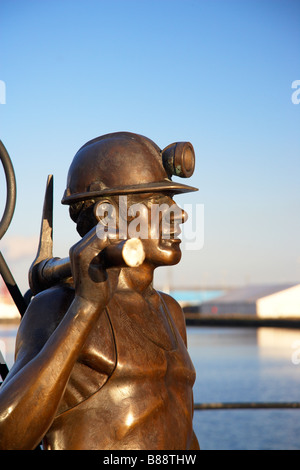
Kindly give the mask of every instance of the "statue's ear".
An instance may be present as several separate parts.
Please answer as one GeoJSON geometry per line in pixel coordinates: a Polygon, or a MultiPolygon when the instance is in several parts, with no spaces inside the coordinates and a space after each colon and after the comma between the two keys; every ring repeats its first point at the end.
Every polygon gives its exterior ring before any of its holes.
{"type": "Polygon", "coordinates": [[[112,222],[116,222],[116,211],[115,207],[112,203],[111,201],[103,199],[95,204],[94,209],[94,214],[98,222],[105,226],[112,222]]]}

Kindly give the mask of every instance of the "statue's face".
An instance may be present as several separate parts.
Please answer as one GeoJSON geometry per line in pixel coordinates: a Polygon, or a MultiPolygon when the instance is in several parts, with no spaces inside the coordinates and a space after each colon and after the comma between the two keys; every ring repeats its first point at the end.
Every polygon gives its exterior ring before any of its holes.
{"type": "MultiPolygon", "coordinates": [[[[171,197],[165,194],[160,193],[156,194],[151,194],[141,195],[142,203],[145,208],[142,212],[142,216],[147,219],[148,225],[147,237],[143,237],[143,232],[141,235],[145,247],[146,259],[156,266],[177,264],[181,258],[181,254],[180,245],[181,241],[180,236],[181,232],[180,225],[187,220],[187,214],[174,201],[171,197]]],[[[130,231],[132,221],[129,221],[128,230],[130,231]]],[[[146,219],[145,224],[146,227],[146,219]]]]}
{"type": "Polygon", "coordinates": [[[171,196],[161,193],[148,193],[146,194],[136,194],[128,196],[120,196],[114,200],[113,208],[110,201],[104,201],[98,206],[97,210],[98,220],[104,215],[104,221],[108,226],[110,223],[110,232],[115,231],[115,238],[119,239],[136,238],[142,238],[146,254],[146,260],[155,266],[170,265],[177,264],[180,260],[181,256],[180,243],[181,241],[179,237],[181,232],[180,225],[187,220],[187,214],[174,201],[171,196]]]}

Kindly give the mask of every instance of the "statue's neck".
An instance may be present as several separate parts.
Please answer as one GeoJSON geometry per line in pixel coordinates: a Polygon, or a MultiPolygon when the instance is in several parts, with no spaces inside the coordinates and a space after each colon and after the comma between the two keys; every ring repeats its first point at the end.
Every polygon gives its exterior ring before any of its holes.
{"type": "Polygon", "coordinates": [[[119,275],[118,290],[132,290],[141,293],[141,294],[145,292],[150,289],[152,290],[153,282],[154,267],[144,262],[141,266],[134,268],[122,268],[119,275]]]}

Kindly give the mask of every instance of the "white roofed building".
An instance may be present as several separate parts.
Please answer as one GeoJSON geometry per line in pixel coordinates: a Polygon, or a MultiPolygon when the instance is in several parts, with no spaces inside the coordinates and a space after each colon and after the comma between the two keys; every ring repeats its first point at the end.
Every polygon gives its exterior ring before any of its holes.
{"type": "Polygon", "coordinates": [[[271,285],[252,285],[231,290],[224,295],[212,300],[202,303],[201,308],[201,314],[208,315],[239,315],[256,316],[260,318],[300,318],[300,283],[293,284],[271,285]]]}

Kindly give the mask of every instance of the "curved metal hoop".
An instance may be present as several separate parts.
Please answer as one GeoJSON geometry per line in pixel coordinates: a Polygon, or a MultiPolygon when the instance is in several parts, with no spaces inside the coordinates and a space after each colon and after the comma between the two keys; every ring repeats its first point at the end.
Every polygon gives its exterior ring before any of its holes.
{"type": "Polygon", "coordinates": [[[16,203],[16,184],[15,175],[11,160],[5,147],[0,140],[0,158],[4,169],[6,180],[7,188],[7,192],[6,203],[3,215],[0,224],[0,241],[8,229],[11,222],[14,212],[16,203]]]}

